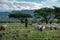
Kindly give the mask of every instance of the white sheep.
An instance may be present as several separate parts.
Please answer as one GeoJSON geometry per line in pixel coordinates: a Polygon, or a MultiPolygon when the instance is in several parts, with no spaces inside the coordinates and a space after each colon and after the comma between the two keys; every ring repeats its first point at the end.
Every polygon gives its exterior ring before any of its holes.
{"type": "Polygon", "coordinates": [[[0,29],[1,30],[5,30],[7,26],[7,24],[5,24],[1,26],[0,29]]]}
{"type": "Polygon", "coordinates": [[[48,24],[48,25],[45,26],[47,30],[48,29],[52,30],[54,28],[52,26],[48,24]]]}
{"type": "Polygon", "coordinates": [[[57,26],[53,28],[56,30],[60,30],[60,26],[57,26]]]}
{"type": "Polygon", "coordinates": [[[36,28],[41,31],[45,29],[45,26],[44,26],[40,24],[34,23],[36,24],[32,24],[34,28],[36,28]]]}
{"type": "Polygon", "coordinates": [[[60,30],[60,22],[59,24],[55,24],[54,30],[55,29],[56,30],[60,30]]]}
{"type": "Polygon", "coordinates": [[[35,28],[37,28],[37,25],[39,24],[36,23],[31,25],[35,28]]]}
{"type": "Polygon", "coordinates": [[[45,28],[45,26],[41,25],[37,25],[37,28],[41,31],[43,31],[45,28]]]}

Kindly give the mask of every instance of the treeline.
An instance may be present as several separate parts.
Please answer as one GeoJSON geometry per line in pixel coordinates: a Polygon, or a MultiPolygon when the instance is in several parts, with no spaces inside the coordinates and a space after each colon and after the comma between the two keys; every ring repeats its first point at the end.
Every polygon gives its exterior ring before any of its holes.
{"type": "MultiPolygon", "coordinates": [[[[56,23],[60,23],[60,7],[53,6],[53,8],[48,8],[48,7],[37,9],[39,10],[35,10],[33,15],[32,15],[28,13],[23,13],[19,12],[12,14],[14,13],[12,13],[8,15],[10,19],[11,18],[14,18],[20,20],[21,23],[23,23],[25,19],[25,18],[29,18],[33,20],[30,22],[35,22],[33,23],[37,22],[46,23],[46,24],[51,23],[49,24],[56,22],[56,23]]],[[[11,22],[10,20],[9,22],[11,22]]],[[[30,20],[29,19],[29,21],[30,21],[30,20]]]]}
{"type": "Polygon", "coordinates": [[[25,18],[33,18],[33,23],[36,20],[36,22],[38,21],[36,19],[40,19],[40,22],[44,23],[45,22],[47,24],[47,23],[50,23],[50,24],[53,23],[54,20],[56,23],[59,23],[60,22],[59,20],[60,20],[60,7],[56,7],[55,5],[53,8],[48,8],[48,7],[45,7],[45,8],[40,8],[40,9],[34,11],[34,15],[31,15],[31,14],[20,13],[20,12],[14,14],[10,14],[8,15],[10,18],[16,18],[19,19],[22,23],[25,18]],[[35,19],[34,19],[35,18],[35,19]]]}

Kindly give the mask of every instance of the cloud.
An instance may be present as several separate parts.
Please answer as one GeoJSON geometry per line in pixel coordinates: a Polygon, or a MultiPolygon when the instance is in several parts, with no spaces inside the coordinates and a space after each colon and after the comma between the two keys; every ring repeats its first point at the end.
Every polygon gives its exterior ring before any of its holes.
{"type": "Polygon", "coordinates": [[[13,1],[17,1],[15,0],[0,0],[0,2],[4,2],[13,1]]]}
{"type": "Polygon", "coordinates": [[[6,10],[30,10],[39,9],[43,7],[50,7],[55,6],[59,6],[60,2],[57,1],[59,0],[46,0],[39,2],[41,3],[34,1],[36,2],[31,2],[23,1],[11,0],[0,0],[0,11],[1,9],[6,10]]]}
{"type": "Polygon", "coordinates": [[[45,0],[47,1],[43,1],[40,3],[44,5],[44,7],[51,7],[59,5],[60,3],[58,5],[58,1],[60,0],[45,0]]]}
{"type": "Polygon", "coordinates": [[[4,2],[8,0],[0,0],[0,2],[4,2]]]}
{"type": "Polygon", "coordinates": [[[17,2],[13,2],[13,4],[16,8],[21,9],[26,9],[30,10],[34,9],[38,9],[42,7],[42,4],[34,2],[27,2],[23,1],[25,2],[21,1],[19,2],[15,1],[17,2]]]}
{"type": "Polygon", "coordinates": [[[46,1],[42,1],[42,3],[54,3],[58,1],[59,0],[44,0],[46,1]]]}
{"type": "Polygon", "coordinates": [[[12,0],[0,0],[1,4],[0,2],[0,9],[3,8],[1,9],[10,10],[32,10],[41,8],[43,5],[39,3],[33,2],[20,1],[12,0]]]}
{"type": "Polygon", "coordinates": [[[48,0],[51,1],[53,3],[57,2],[59,0],[48,0]]]}

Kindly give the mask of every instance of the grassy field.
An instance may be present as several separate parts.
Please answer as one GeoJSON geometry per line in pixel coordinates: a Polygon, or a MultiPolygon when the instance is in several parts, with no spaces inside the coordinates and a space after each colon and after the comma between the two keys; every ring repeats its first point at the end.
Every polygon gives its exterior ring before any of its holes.
{"type": "MultiPolygon", "coordinates": [[[[60,30],[46,30],[42,31],[42,32],[36,29],[35,29],[30,25],[29,24],[27,29],[26,27],[25,29],[24,24],[16,23],[8,23],[8,28],[7,26],[6,30],[2,31],[4,30],[0,31],[0,40],[60,40],[60,30]],[[29,31],[31,32],[28,32],[29,31]]],[[[0,26],[4,24],[5,23],[0,23],[0,26]]]]}

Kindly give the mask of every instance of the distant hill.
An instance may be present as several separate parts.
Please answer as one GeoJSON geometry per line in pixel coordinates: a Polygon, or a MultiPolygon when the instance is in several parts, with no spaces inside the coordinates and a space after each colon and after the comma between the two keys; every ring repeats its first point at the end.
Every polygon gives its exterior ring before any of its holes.
{"type": "Polygon", "coordinates": [[[11,13],[9,12],[0,12],[0,16],[6,16],[11,13]]]}
{"type": "Polygon", "coordinates": [[[15,10],[11,12],[13,13],[20,12],[24,13],[33,14],[34,10],[24,10],[18,11],[20,10],[15,10]]]}
{"type": "Polygon", "coordinates": [[[14,10],[11,12],[6,11],[8,12],[0,12],[0,21],[5,20],[3,21],[11,20],[13,19],[8,18],[8,15],[12,13],[20,12],[24,13],[33,14],[34,10],[14,10]]]}

